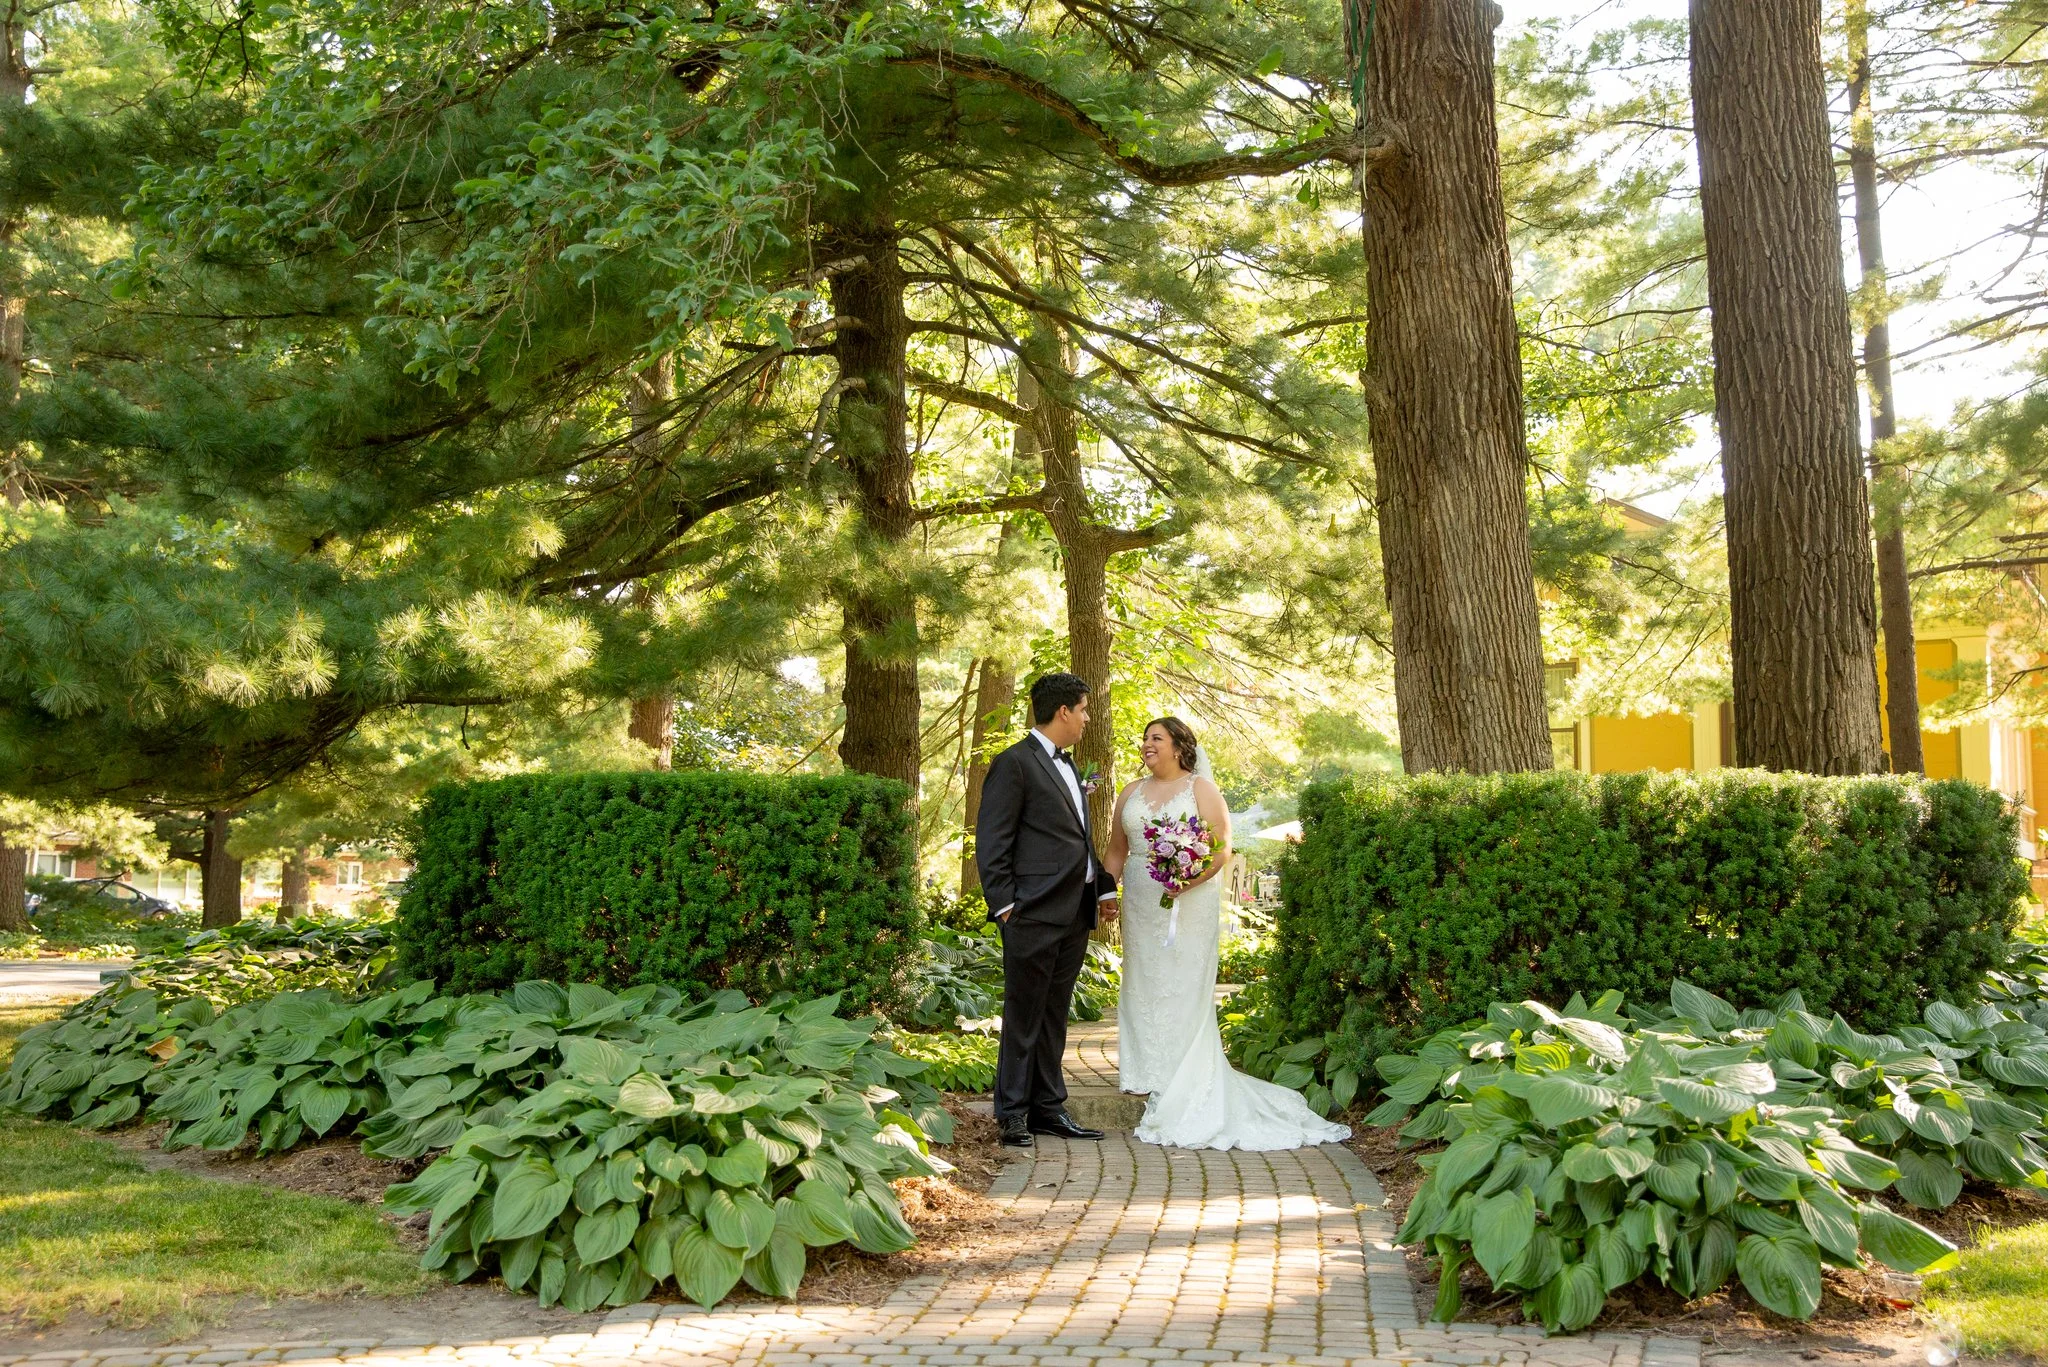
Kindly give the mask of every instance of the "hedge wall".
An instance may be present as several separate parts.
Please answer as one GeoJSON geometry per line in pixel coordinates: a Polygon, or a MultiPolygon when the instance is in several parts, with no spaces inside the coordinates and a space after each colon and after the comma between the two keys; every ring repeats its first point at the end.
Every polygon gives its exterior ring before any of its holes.
{"type": "Polygon", "coordinates": [[[416,870],[396,913],[400,971],[461,991],[500,988],[525,979],[588,981],[616,986],[660,981],[691,995],[732,987],[758,1000],[783,989],[807,996],[840,992],[851,1011],[895,1005],[898,971],[913,947],[920,920],[914,890],[915,839],[904,785],[867,776],[779,777],[703,772],[526,776],[433,789],[421,810],[415,837],[416,870]]]}
{"type": "Polygon", "coordinates": [[[1305,839],[1285,856],[1271,983],[1279,1023],[1297,1039],[1334,1030],[1359,1060],[1483,1014],[1491,1001],[1563,1000],[1617,987],[1634,1000],[1660,999],[1680,977],[1741,1005],[1763,1006],[1796,987],[1815,1011],[1837,1010],[1866,1029],[1918,1019],[1925,1000],[1970,1001],[1985,970],[1997,961],[2030,885],[2017,855],[2017,818],[1996,793],[1963,781],[1837,779],[1734,771],[1706,775],[1552,774],[1344,781],[1309,787],[1300,802],[1305,839]]]}

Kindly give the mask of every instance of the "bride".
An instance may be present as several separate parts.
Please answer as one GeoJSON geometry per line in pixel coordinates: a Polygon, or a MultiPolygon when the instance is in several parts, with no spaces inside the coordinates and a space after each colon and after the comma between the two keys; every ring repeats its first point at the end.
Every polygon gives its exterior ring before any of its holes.
{"type": "Polygon", "coordinates": [[[1107,859],[1123,871],[1123,970],[1118,1016],[1121,1087],[1125,1092],[1150,1094],[1136,1137],[1147,1143],[1188,1148],[1279,1150],[1343,1140],[1351,1131],[1317,1117],[1297,1092],[1232,1070],[1223,1049],[1214,1009],[1222,895],[1217,880],[1230,863],[1229,814],[1188,724],[1169,716],[1147,724],[1140,751],[1149,775],[1126,786],[1118,795],[1107,859]],[[1207,872],[1178,894],[1171,909],[1160,906],[1167,890],[1149,874],[1144,827],[1152,818],[1199,815],[1211,830],[1215,856],[1207,872]]]}

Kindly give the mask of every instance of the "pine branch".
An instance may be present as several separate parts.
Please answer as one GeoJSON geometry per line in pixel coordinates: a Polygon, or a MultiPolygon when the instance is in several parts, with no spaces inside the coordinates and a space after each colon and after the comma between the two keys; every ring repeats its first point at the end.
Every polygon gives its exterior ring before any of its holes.
{"type": "Polygon", "coordinates": [[[994,394],[948,381],[915,368],[906,370],[906,379],[928,394],[984,412],[1018,427],[1028,427],[1032,420],[1032,412],[994,394]]]}
{"type": "Polygon", "coordinates": [[[1914,570],[1908,576],[1911,580],[1953,573],[1986,570],[2006,570],[2048,565],[2048,555],[2004,558],[1996,557],[1976,558],[1914,570]]]}
{"type": "Polygon", "coordinates": [[[922,522],[959,516],[977,516],[1019,511],[1042,511],[1046,495],[1042,489],[1028,494],[1000,496],[984,499],[958,501],[915,509],[912,514],[913,521],[922,522]]]}
{"type": "Polygon", "coordinates": [[[1061,118],[1096,145],[1119,168],[1153,186],[1164,188],[1186,187],[1239,178],[1285,175],[1326,159],[1356,164],[1364,154],[1354,137],[1329,135],[1288,147],[1260,153],[1230,153],[1172,165],[1124,151],[1122,142],[1077,104],[1049,84],[992,61],[956,52],[911,50],[889,59],[890,64],[924,67],[1007,88],[1061,118]]]}

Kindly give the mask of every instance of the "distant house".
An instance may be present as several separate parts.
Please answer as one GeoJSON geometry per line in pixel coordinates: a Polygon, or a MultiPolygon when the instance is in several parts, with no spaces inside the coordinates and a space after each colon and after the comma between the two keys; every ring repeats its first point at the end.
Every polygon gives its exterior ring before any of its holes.
{"type": "MultiPolygon", "coordinates": [[[[310,860],[312,902],[319,907],[342,910],[363,899],[378,895],[387,885],[410,876],[411,866],[400,858],[343,847],[331,856],[317,856],[310,860]]],[[[157,871],[138,870],[119,875],[122,880],[141,891],[194,910],[201,905],[201,874],[196,864],[176,860],[157,871]]],[[[102,876],[92,858],[78,855],[79,840],[61,835],[34,850],[29,871],[39,875],[84,879],[102,876]]],[[[246,908],[280,899],[282,867],[280,860],[246,862],[243,872],[243,899],[246,908]]]]}
{"type": "MultiPolygon", "coordinates": [[[[1595,773],[1653,770],[1702,772],[1734,764],[1732,705],[1707,703],[1688,711],[1646,716],[1572,716],[1564,705],[1578,665],[1563,661],[1546,666],[1546,692],[1552,703],[1551,730],[1557,766],[1595,773]]],[[[1922,731],[1925,768],[1929,778],[1965,778],[2002,792],[2019,807],[2023,856],[2035,862],[2035,895],[2048,901],[2048,841],[2040,831],[2048,816],[2041,798],[2048,795],[2048,729],[2024,729],[1994,715],[1922,731]]],[[[1922,710],[1956,692],[1958,672],[1982,671],[1986,685],[1994,684],[1996,625],[1928,621],[1915,628],[1922,710]]],[[[1631,533],[1646,533],[1662,525],[1662,519],[1630,505],[1610,502],[1631,533]]],[[[1885,677],[1880,663],[1878,674],[1881,691],[1885,677]]]]}

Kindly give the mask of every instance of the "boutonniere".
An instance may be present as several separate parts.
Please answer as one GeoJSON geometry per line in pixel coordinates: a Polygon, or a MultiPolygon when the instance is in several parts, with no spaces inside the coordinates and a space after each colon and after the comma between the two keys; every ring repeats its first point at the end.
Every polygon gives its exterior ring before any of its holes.
{"type": "Polygon", "coordinates": [[[1078,780],[1083,793],[1092,795],[1104,780],[1099,767],[1092,762],[1077,769],[1078,780]]]}

